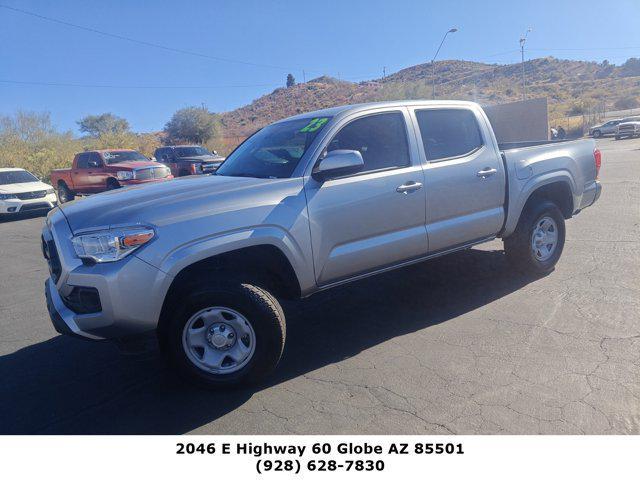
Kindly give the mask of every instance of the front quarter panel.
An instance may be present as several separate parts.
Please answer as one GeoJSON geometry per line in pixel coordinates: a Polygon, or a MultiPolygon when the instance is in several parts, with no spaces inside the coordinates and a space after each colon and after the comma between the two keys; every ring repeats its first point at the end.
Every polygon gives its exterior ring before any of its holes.
{"type": "Polygon", "coordinates": [[[170,205],[162,217],[157,217],[154,225],[157,231],[155,240],[135,255],[141,259],[155,266],[172,277],[191,264],[219,254],[251,246],[268,244],[279,248],[288,259],[297,275],[303,294],[313,289],[315,285],[313,270],[306,202],[301,178],[273,179],[241,192],[230,192],[217,196],[210,202],[206,201],[195,203],[170,205]]]}

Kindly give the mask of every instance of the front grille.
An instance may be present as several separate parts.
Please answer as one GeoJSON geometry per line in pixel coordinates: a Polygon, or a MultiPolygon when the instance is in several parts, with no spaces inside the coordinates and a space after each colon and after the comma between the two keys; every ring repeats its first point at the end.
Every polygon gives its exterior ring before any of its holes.
{"type": "Polygon", "coordinates": [[[33,204],[26,204],[21,207],[20,212],[35,210],[47,209],[50,208],[49,204],[47,203],[35,203],[33,204]]]}
{"type": "Polygon", "coordinates": [[[624,125],[619,127],[618,128],[618,132],[621,133],[633,133],[635,130],[635,125],[624,125]]]}
{"type": "Polygon", "coordinates": [[[46,190],[41,190],[43,191],[24,192],[15,194],[17,198],[21,200],[25,200],[41,198],[45,197],[47,192],[46,190]]]}
{"type": "Polygon", "coordinates": [[[46,240],[44,236],[41,237],[42,243],[42,249],[43,255],[47,261],[49,268],[50,274],[55,283],[57,283],[61,273],[62,268],[55,243],[53,239],[46,240]]]}
{"type": "Polygon", "coordinates": [[[202,172],[205,173],[211,173],[217,170],[217,169],[219,165],[218,163],[203,163],[202,166],[202,172]]]}
{"type": "Polygon", "coordinates": [[[136,180],[144,180],[159,179],[166,178],[171,171],[165,167],[152,167],[136,170],[135,175],[136,180]]]}

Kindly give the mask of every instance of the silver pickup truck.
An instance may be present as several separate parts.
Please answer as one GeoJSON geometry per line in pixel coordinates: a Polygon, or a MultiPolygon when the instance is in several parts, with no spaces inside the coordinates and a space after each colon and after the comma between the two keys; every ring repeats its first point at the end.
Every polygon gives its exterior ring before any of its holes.
{"type": "Polygon", "coordinates": [[[60,206],[49,214],[42,235],[43,252],[51,271],[45,287],[48,308],[56,331],[90,339],[109,339],[156,331],[162,351],[180,373],[206,386],[220,386],[255,381],[276,367],[285,344],[285,317],[277,299],[299,298],[364,277],[470,247],[500,237],[514,267],[537,275],[551,271],[561,255],[565,238],[565,221],[595,202],[601,193],[598,178],[601,158],[593,140],[499,145],[484,111],[475,103],[451,101],[404,101],[338,107],[295,116],[263,128],[240,145],[212,176],[194,176],[161,183],[107,192],[60,206]]]}

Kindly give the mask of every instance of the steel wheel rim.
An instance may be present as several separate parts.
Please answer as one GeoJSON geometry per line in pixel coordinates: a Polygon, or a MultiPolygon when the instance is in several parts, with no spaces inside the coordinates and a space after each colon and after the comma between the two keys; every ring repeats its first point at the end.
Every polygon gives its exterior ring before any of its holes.
{"type": "Polygon", "coordinates": [[[542,262],[547,260],[552,257],[557,247],[558,241],[558,228],[555,220],[548,216],[544,216],[537,221],[534,227],[531,238],[531,247],[533,255],[535,259],[542,262]]]}
{"type": "Polygon", "coordinates": [[[235,310],[225,307],[216,306],[203,309],[191,316],[183,328],[182,342],[185,353],[190,362],[205,372],[219,374],[231,374],[243,368],[251,359],[255,352],[256,335],[253,328],[248,320],[241,314],[235,310]]]}
{"type": "Polygon", "coordinates": [[[66,203],[67,199],[67,195],[65,190],[62,188],[61,187],[58,191],[58,198],[61,204],[62,203],[66,203]]]}

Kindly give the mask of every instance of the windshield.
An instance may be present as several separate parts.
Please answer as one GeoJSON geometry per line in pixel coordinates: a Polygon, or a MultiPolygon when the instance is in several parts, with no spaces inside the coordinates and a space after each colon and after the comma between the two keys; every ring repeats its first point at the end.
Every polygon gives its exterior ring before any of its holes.
{"type": "Polygon", "coordinates": [[[204,156],[206,155],[211,156],[212,154],[206,148],[202,147],[175,147],[174,150],[176,156],[180,158],[185,157],[204,156]]]}
{"type": "Polygon", "coordinates": [[[243,143],[231,154],[217,171],[216,175],[233,176],[241,176],[263,178],[286,178],[290,177],[304,154],[315,138],[328,122],[331,117],[317,117],[286,121],[270,125],[257,132],[243,143]]]}
{"type": "Polygon", "coordinates": [[[32,174],[26,171],[22,170],[18,170],[16,171],[10,171],[0,172],[0,185],[14,184],[21,183],[37,182],[40,180],[32,174]]]}
{"type": "Polygon", "coordinates": [[[103,152],[102,155],[107,164],[111,164],[130,161],[149,161],[149,159],[140,153],[135,151],[111,151],[107,152],[103,152]]]}

